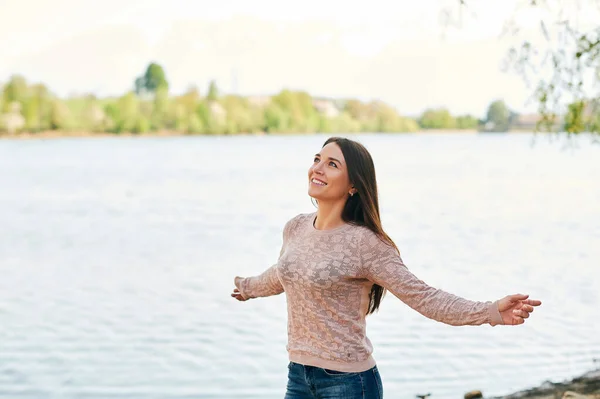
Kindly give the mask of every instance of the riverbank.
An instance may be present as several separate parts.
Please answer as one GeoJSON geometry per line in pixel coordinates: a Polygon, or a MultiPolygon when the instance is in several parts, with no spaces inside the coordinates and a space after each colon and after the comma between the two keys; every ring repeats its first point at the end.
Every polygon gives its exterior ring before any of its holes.
{"type": "MultiPolygon", "coordinates": [[[[0,139],[12,140],[49,139],[72,138],[80,138],[125,137],[129,138],[134,137],[177,137],[194,136],[198,137],[211,136],[249,136],[278,135],[300,135],[327,134],[333,136],[341,133],[329,133],[325,132],[313,133],[296,133],[274,132],[237,133],[233,135],[226,135],[222,134],[216,135],[196,134],[192,134],[169,130],[148,132],[146,133],[116,133],[100,132],[78,131],[57,131],[51,130],[32,133],[26,132],[18,133],[14,134],[0,133],[0,139]]],[[[447,129],[430,129],[413,132],[398,132],[392,133],[386,132],[380,134],[430,134],[434,135],[439,134],[468,134],[470,135],[487,132],[481,132],[475,129],[465,129],[461,130],[447,129]]],[[[361,134],[370,132],[357,132],[349,134],[361,134]]],[[[525,133],[523,130],[515,133],[525,133]]],[[[514,133],[516,132],[504,132],[507,133],[514,133]]]]}
{"type": "Polygon", "coordinates": [[[116,138],[121,137],[167,137],[190,136],[192,135],[174,131],[158,131],[146,133],[116,133],[100,132],[78,131],[55,131],[51,130],[32,133],[26,132],[18,133],[14,134],[0,133],[0,139],[11,140],[47,139],[74,138],[93,138],[112,137],[116,138]]]}

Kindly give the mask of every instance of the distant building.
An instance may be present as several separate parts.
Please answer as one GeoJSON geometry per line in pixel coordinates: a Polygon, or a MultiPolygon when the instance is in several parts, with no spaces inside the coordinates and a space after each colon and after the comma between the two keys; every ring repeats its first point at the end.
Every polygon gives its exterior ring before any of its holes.
{"type": "Polygon", "coordinates": [[[25,118],[21,114],[21,104],[17,102],[13,102],[9,105],[9,109],[8,113],[0,114],[0,127],[4,127],[9,134],[13,134],[22,129],[25,125],[25,118]]]}
{"type": "Polygon", "coordinates": [[[250,104],[254,106],[263,107],[265,107],[270,104],[271,100],[271,96],[248,96],[247,99],[250,104]]]}
{"type": "MultiPolygon", "coordinates": [[[[536,129],[538,122],[542,121],[542,116],[534,113],[528,114],[520,114],[515,117],[512,122],[511,126],[511,130],[523,130],[532,131],[536,129]]],[[[555,128],[562,128],[564,121],[563,117],[559,115],[556,118],[554,125],[555,128]]]]}
{"type": "Polygon", "coordinates": [[[525,130],[535,130],[537,123],[541,120],[541,116],[537,114],[520,114],[514,119],[511,127],[513,128],[525,130]]]}
{"type": "Polygon", "coordinates": [[[340,111],[332,101],[324,99],[313,99],[313,105],[318,112],[329,118],[334,118],[340,115],[340,111]]]}
{"type": "Polygon", "coordinates": [[[584,110],[584,118],[590,118],[599,113],[600,113],[600,102],[597,100],[587,100],[586,103],[584,110]]]}
{"type": "Polygon", "coordinates": [[[209,104],[209,107],[211,115],[220,121],[224,121],[226,119],[227,113],[223,106],[219,104],[219,103],[215,101],[211,101],[209,104]]]}

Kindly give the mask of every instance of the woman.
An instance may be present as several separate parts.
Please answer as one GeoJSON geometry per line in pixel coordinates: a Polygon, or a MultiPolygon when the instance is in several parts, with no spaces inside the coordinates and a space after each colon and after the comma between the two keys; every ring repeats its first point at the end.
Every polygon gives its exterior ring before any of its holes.
{"type": "Polygon", "coordinates": [[[246,278],[235,277],[232,297],[240,301],[279,294],[285,292],[287,296],[289,369],[286,399],[315,398],[381,398],[383,394],[382,382],[372,355],[372,344],[366,336],[366,316],[376,311],[386,290],[426,317],[451,325],[521,325],[541,301],[528,299],[528,295],[510,295],[496,301],[479,302],[467,300],[429,286],[414,275],[404,265],[397,247],[383,229],[380,220],[375,170],[371,156],[364,146],[349,139],[333,137],[327,140],[308,171],[308,194],[318,202],[317,212],[301,214],[286,222],[283,233],[283,245],[277,263],[258,276],[246,278]]]}

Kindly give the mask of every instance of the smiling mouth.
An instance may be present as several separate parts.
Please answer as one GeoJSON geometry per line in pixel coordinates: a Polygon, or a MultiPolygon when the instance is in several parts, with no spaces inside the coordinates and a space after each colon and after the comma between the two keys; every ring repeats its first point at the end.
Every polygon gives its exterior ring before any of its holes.
{"type": "Polygon", "coordinates": [[[313,178],[312,180],[311,178],[311,183],[312,183],[319,186],[325,186],[328,184],[317,179],[313,178]]]}

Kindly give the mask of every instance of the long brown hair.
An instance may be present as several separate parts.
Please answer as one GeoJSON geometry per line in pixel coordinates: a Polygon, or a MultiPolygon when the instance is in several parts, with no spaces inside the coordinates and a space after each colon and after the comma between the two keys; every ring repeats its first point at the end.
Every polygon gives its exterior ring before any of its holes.
{"type": "MultiPolygon", "coordinates": [[[[353,196],[349,196],[342,212],[342,219],[346,222],[367,227],[376,234],[379,238],[399,251],[396,245],[383,229],[380,217],[377,183],[373,159],[368,151],[362,144],[349,139],[338,137],[331,137],[324,143],[323,147],[332,142],[337,144],[340,148],[346,161],[349,179],[351,183],[357,191],[353,196]]],[[[367,314],[372,314],[378,309],[386,290],[381,286],[374,284],[370,293],[370,301],[367,314]]]]}

